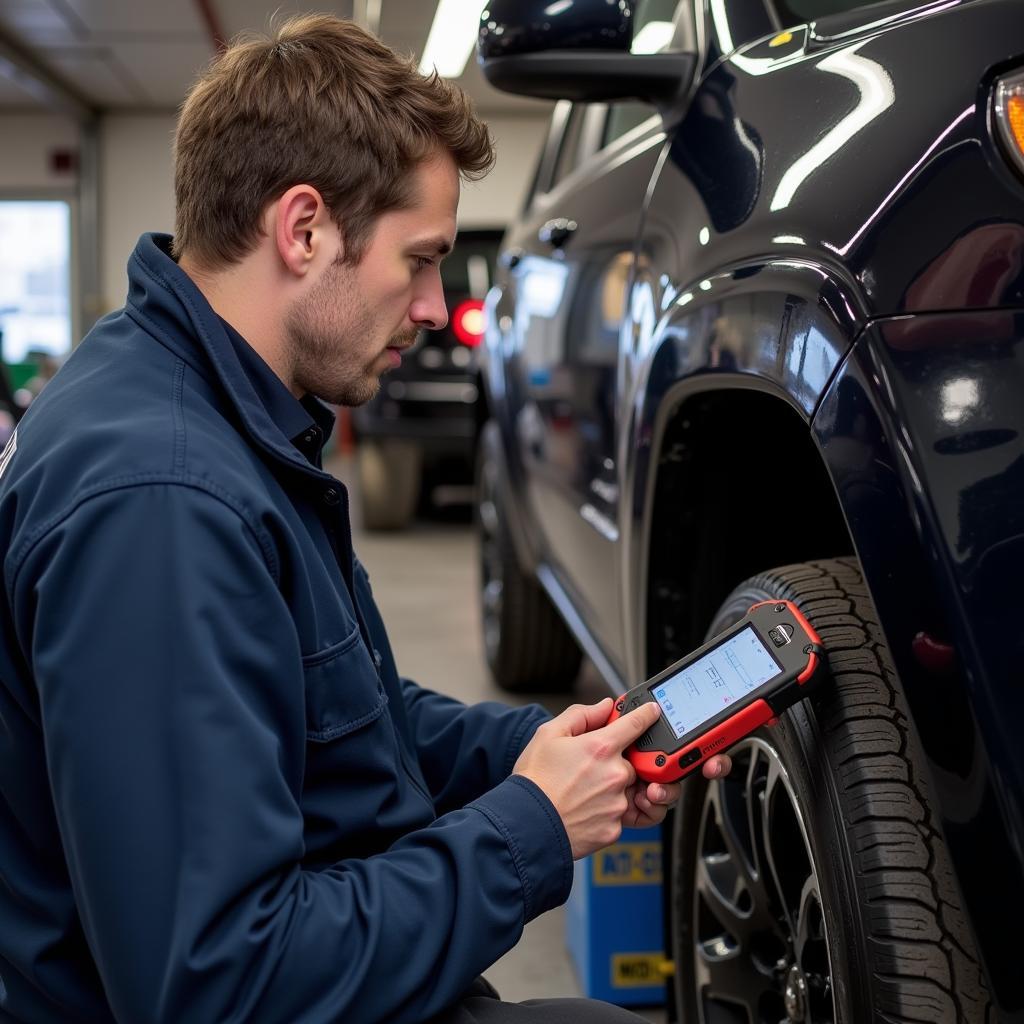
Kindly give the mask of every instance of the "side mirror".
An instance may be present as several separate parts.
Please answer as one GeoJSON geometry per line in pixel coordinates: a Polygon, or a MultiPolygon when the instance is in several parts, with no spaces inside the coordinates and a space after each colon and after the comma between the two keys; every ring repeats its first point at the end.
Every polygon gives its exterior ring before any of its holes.
{"type": "Polygon", "coordinates": [[[565,99],[584,102],[635,99],[649,102],[662,109],[672,106],[689,88],[698,61],[695,53],[673,52],[636,54],[629,52],[633,37],[634,6],[629,0],[491,0],[482,11],[477,50],[484,75],[494,87],[507,92],[548,99],[565,99]]]}

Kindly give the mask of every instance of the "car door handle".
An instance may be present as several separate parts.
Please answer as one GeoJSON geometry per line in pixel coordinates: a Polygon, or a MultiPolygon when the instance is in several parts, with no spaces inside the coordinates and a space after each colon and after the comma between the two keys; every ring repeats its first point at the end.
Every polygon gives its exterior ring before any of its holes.
{"type": "Polygon", "coordinates": [[[506,267],[513,270],[522,260],[525,254],[523,249],[516,247],[503,252],[500,257],[500,262],[506,267]]]}
{"type": "Polygon", "coordinates": [[[549,245],[554,249],[560,249],[564,247],[577,229],[578,225],[574,220],[563,218],[558,218],[547,221],[540,229],[537,235],[540,241],[549,245]]]}

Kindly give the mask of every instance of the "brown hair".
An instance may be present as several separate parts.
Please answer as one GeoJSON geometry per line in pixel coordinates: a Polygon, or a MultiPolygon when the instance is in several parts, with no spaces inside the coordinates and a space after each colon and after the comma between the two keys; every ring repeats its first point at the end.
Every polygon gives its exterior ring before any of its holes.
{"type": "Polygon", "coordinates": [[[376,218],[383,212],[409,205],[411,169],[435,153],[448,151],[464,179],[482,177],[492,166],[495,152],[486,126],[475,114],[463,90],[435,74],[421,75],[411,59],[403,58],[354,23],[326,15],[308,15],[286,20],[272,36],[236,40],[199,79],[184,102],[175,137],[176,220],[174,250],[211,269],[237,262],[258,245],[260,219],[267,205],[296,183],[315,186],[343,235],[346,262],[358,263],[376,218]]]}

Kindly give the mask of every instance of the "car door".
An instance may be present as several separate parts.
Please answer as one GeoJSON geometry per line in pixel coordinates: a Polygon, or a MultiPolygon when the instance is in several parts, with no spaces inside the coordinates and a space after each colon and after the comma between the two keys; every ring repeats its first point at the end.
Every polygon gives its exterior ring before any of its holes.
{"type": "Polygon", "coordinates": [[[521,401],[514,429],[533,519],[539,526],[547,565],[583,620],[588,633],[619,672],[623,666],[618,556],[620,483],[617,456],[617,371],[621,324],[645,193],[666,139],[659,118],[637,104],[611,108],[593,105],[555,112],[564,119],[563,137],[549,188],[534,197],[514,240],[511,275],[515,294],[521,401]]]}

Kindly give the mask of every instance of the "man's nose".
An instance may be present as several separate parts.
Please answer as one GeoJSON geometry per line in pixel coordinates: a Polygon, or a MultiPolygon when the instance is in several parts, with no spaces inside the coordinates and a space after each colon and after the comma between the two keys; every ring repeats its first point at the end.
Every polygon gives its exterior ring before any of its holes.
{"type": "Polygon", "coordinates": [[[439,330],[445,327],[449,317],[442,284],[439,279],[415,298],[410,311],[410,316],[413,321],[422,327],[432,330],[439,330]]]}

